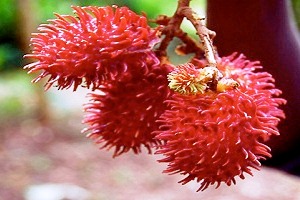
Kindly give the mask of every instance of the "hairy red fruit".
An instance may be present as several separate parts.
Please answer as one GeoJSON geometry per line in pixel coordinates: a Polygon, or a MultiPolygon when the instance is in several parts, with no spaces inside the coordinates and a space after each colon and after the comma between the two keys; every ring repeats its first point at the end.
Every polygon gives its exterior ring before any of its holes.
{"type": "Polygon", "coordinates": [[[84,81],[86,86],[95,89],[100,85],[111,80],[121,79],[123,74],[127,72],[129,66],[127,60],[131,59],[139,61],[142,54],[149,52],[153,46],[157,41],[156,32],[148,26],[146,17],[138,15],[126,7],[120,7],[116,8],[110,7],[98,7],[94,6],[82,7],[73,6],[76,16],[63,15],[55,14],[58,19],[50,20],[50,24],[43,24],[38,27],[39,33],[33,34],[31,41],[33,48],[32,53],[25,55],[25,57],[39,60],[24,67],[29,70],[29,73],[42,71],[38,77],[33,80],[34,83],[45,77],[50,76],[47,83],[46,88],[48,88],[56,82],[59,89],[69,88],[74,84],[74,91],[84,81]]]}
{"type": "Polygon", "coordinates": [[[84,131],[90,131],[88,137],[93,139],[96,143],[100,143],[105,149],[115,148],[114,157],[131,150],[135,153],[140,153],[142,146],[146,147],[151,154],[151,147],[155,146],[160,143],[160,140],[156,139],[153,131],[158,129],[159,124],[156,122],[161,114],[166,108],[164,101],[169,95],[169,89],[167,85],[167,78],[168,70],[167,66],[162,66],[153,61],[152,58],[139,63],[132,61],[131,65],[139,65],[140,70],[131,71],[131,76],[121,81],[101,87],[98,92],[91,93],[89,96],[91,101],[84,106],[84,109],[87,113],[83,122],[90,126],[84,131]]]}
{"type": "MultiPolygon", "coordinates": [[[[168,162],[168,168],[163,172],[170,173],[179,173],[187,176],[180,183],[185,184],[190,181],[195,180],[202,183],[198,191],[206,189],[209,185],[217,183],[217,188],[222,181],[229,185],[235,182],[235,177],[238,176],[244,180],[244,173],[252,174],[250,168],[259,169],[260,165],[259,159],[264,159],[271,156],[269,147],[262,143],[272,135],[278,135],[279,133],[277,128],[280,118],[284,118],[284,112],[277,107],[285,103],[285,100],[276,97],[282,92],[274,87],[272,75],[265,72],[255,72],[254,70],[261,68],[258,62],[250,62],[242,55],[232,55],[218,60],[218,68],[223,74],[225,78],[230,78],[239,82],[239,88],[219,93],[213,91],[209,91],[204,94],[199,93],[195,95],[190,95],[174,94],[166,101],[171,109],[166,110],[162,115],[159,122],[163,123],[156,138],[166,142],[160,146],[160,149],[156,152],[165,156],[160,162],[168,162]]],[[[203,68],[206,64],[205,61],[194,60],[194,64],[199,68],[203,68]]]]}

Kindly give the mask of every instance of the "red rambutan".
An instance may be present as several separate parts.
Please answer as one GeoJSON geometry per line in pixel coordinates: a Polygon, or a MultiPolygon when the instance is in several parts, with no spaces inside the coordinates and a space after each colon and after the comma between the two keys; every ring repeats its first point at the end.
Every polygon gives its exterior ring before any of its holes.
{"type": "Polygon", "coordinates": [[[135,153],[140,153],[142,145],[146,147],[151,154],[151,147],[155,146],[160,143],[160,140],[156,139],[152,132],[158,129],[159,124],[156,122],[161,114],[166,108],[164,101],[169,95],[169,89],[167,85],[167,75],[169,71],[167,66],[156,63],[153,57],[143,62],[132,61],[131,65],[139,65],[140,70],[131,71],[131,75],[121,81],[114,82],[113,84],[108,84],[99,88],[99,92],[90,93],[90,102],[84,105],[84,109],[87,113],[83,122],[90,126],[82,132],[90,131],[88,137],[93,139],[96,143],[100,143],[105,149],[115,148],[114,157],[131,150],[135,153]]]}
{"type": "MultiPolygon", "coordinates": [[[[164,158],[158,161],[168,163],[168,168],[163,172],[170,173],[179,173],[187,176],[180,183],[185,184],[191,180],[195,180],[202,183],[198,190],[204,190],[210,185],[217,183],[217,188],[222,181],[229,185],[235,182],[235,177],[238,176],[244,180],[244,173],[252,174],[251,168],[259,169],[260,165],[259,159],[265,159],[271,156],[269,147],[262,143],[272,135],[278,135],[279,133],[277,128],[280,118],[284,118],[284,112],[277,107],[285,103],[285,100],[277,97],[282,92],[273,85],[274,80],[270,74],[266,72],[254,72],[261,67],[258,62],[250,62],[242,55],[234,54],[228,57],[218,59],[218,68],[225,78],[232,79],[239,83],[238,89],[232,89],[224,92],[208,91],[204,94],[200,93],[187,95],[176,93],[172,94],[166,102],[169,104],[169,109],[162,114],[159,122],[163,124],[157,132],[156,138],[165,141],[156,153],[164,155],[164,158]]],[[[194,60],[195,68],[200,69],[204,68],[206,64],[205,61],[194,60]]],[[[190,68],[194,64],[189,64],[190,68]]]]}
{"type": "Polygon", "coordinates": [[[33,80],[34,83],[45,77],[50,76],[47,83],[46,88],[48,88],[56,82],[59,89],[68,88],[74,85],[74,90],[84,81],[87,87],[92,86],[93,89],[110,80],[121,79],[123,74],[126,73],[129,67],[127,60],[139,60],[142,54],[149,52],[157,41],[156,32],[148,26],[146,17],[138,15],[126,7],[98,7],[94,6],[82,7],[73,6],[76,16],[64,15],[55,14],[58,19],[49,20],[50,24],[43,24],[38,27],[39,33],[33,34],[31,41],[33,48],[32,53],[24,56],[27,58],[37,59],[38,61],[27,65],[24,69],[28,69],[30,73],[38,71],[42,71],[38,77],[33,80]]]}

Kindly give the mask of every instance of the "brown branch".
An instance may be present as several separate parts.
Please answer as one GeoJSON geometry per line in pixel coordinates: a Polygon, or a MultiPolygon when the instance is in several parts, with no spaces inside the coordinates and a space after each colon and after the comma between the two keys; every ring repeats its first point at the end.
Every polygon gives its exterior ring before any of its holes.
{"type": "Polygon", "coordinates": [[[200,57],[203,51],[205,52],[205,56],[208,62],[209,66],[216,67],[217,63],[216,63],[214,47],[213,48],[212,40],[215,36],[215,32],[208,29],[204,24],[203,19],[198,17],[196,13],[189,7],[190,0],[179,0],[177,8],[173,16],[169,17],[161,15],[155,20],[156,23],[163,26],[160,31],[160,34],[164,36],[156,52],[158,57],[162,60],[168,60],[167,53],[167,48],[175,36],[180,39],[184,44],[179,46],[177,49],[178,52],[185,54],[192,53],[196,53],[195,57],[200,57]],[[195,41],[183,31],[180,27],[185,16],[194,26],[200,38],[201,43],[200,44],[195,41]]]}
{"type": "Polygon", "coordinates": [[[193,25],[196,29],[198,35],[199,35],[201,42],[203,45],[205,52],[205,56],[210,66],[212,66],[216,67],[217,63],[216,61],[214,48],[212,42],[212,41],[216,34],[215,32],[208,29],[204,24],[204,20],[203,18],[199,18],[195,12],[189,7],[182,7],[179,9],[179,13],[187,18],[193,25]]]}
{"type": "Polygon", "coordinates": [[[151,22],[156,23],[156,24],[165,26],[168,25],[168,24],[170,20],[172,18],[165,15],[159,15],[156,19],[152,20],[154,19],[150,19],[149,22],[151,22]]]}
{"type": "Polygon", "coordinates": [[[202,53],[204,50],[203,46],[198,43],[185,32],[180,29],[175,32],[175,36],[181,40],[184,44],[180,45],[177,49],[178,50],[184,54],[195,53],[195,57],[199,58],[200,56],[201,58],[202,53]]]}
{"type": "Polygon", "coordinates": [[[190,2],[190,0],[179,0],[177,8],[174,14],[171,18],[163,18],[160,16],[157,21],[158,25],[160,23],[166,23],[167,21],[167,25],[161,30],[161,34],[164,35],[165,35],[165,37],[161,42],[159,47],[157,51],[158,57],[162,58],[160,59],[165,59],[167,58],[167,54],[166,51],[169,44],[176,35],[176,30],[179,30],[184,17],[184,15],[182,15],[180,10],[181,10],[182,7],[188,7],[190,2]]]}

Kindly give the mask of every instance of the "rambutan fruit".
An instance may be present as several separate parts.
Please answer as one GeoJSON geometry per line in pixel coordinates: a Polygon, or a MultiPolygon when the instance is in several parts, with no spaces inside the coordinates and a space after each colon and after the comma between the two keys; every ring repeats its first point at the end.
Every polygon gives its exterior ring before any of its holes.
{"type": "Polygon", "coordinates": [[[140,60],[141,54],[148,53],[157,41],[156,31],[149,27],[145,16],[138,15],[126,7],[100,7],[92,6],[84,7],[72,6],[76,16],[64,15],[55,14],[57,18],[49,21],[49,24],[41,24],[38,29],[41,32],[33,34],[31,41],[32,49],[32,53],[24,56],[27,58],[38,60],[23,67],[29,70],[29,73],[40,71],[42,72],[32,82],[36,82],[45,77],[50,76],[46,85],[47,89],[56,82],[59,89],[70,88],[73,84],[74,90],[84,82],[86,86],[95,89],[102,84],[112,80],[121,79],[123,74],[130,68],[127,61],[129,60],[140,60]]]}
{"type": "Polygon", "coordinates": [[[131,150],[135,153],[140,153],[142,146],[146,147],[151,154],[151,148],[160,144],[160,140],[155,138],[153,131],[157,130],[159,126],[157,121],[159,117],[166,109],[164,102],[169,95],[170,91],[167,85],[167,75],[169,70],[167,65],[161,65],[151,59],[144,59],[144,62],[137,63],[135,61],[130,64],[135,65],[140,65],[140,70],[131,71],[131,75],[121,81],[117,81],[112,84],[108,84],[99,88],[97,91],[89,94],[90,102],[84,105],[84,109],[87,113],[83,121],[88,127],[82,132],[90,132],[87,136],[97,143],[102,144],[101,148],[109,149],[114,148],[114,157],[131,150]]]}
{"type": "MultiPolygon", "coordinates": [[[[158,149],[157,154],[163,154],[164,158],[158,162],[168,162],[168,167],[164,172],[172,174],[179,173],[187,176],[180,183],[185,184],[193,180],[201,183],[198,191],[204,190],[210,185],[217,184],[217,188],[224,181],[228,186],[235,182],[236,175],[244,180],[244,173],[252,174],[251,168],[259,169],[261,165],[259,160],[271,157],[270,148],[263,143],[272,135],[280,135],[277,126],[281,118],[285,117],[283,111],[278,107],[286,102],[277,96],[282,92],[274,87],[274,80],[269,73],[254,71],[261,68],[258,62],[251,62],[242,55],[234,54],[228,57],[219,58],[217,67],[226,79],[234,80],[239,83],[239,87],[219,92],[209,90],[205,92],[187,94],[173,93],[167,101],[169,108],[162,114],[159,122],[163,124],[157,132],[157,139],[165,141],[158,149]]],[[[188,67],[194,67],[193,70],[202,69],[206,66],[206,61],[195,60],[188,67]]]]}

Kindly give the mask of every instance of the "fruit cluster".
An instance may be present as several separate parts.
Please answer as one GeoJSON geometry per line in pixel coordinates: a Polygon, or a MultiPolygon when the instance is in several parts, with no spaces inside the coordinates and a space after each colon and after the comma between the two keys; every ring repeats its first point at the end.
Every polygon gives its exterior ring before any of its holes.
{"type": "Polygon", "coordinates": [[[235,53],[230,56],[221,58],[216,56],[217,66],[210,66],[206,59],[195,57],[185,64],[176,67],[166,59],[155,45],[162,43],[163,37],[160,31],[163,25],[153,29],[149,26],[146,16],[137,14],[126,7],[80,7],[72,6],[75,16],[56,14],[56,18],[49,23],[40,25],[38,33],[33,34],[31,42],[32,52],[24,57],[37,60],[25,66],[29,73],[40,72],[34,83],[48,76],[46,89],[54,85],[61,89],[73,88],[74,92],[80,86],[86,87],[92,90],[88,97],[90,101],[83,106],[86,113],[83,121],[88,127],[83,131],[94,141],[106,149],[114,148],[114,157],[131,150],[135,153],[140,153],[144,145],[150,154],[154,150],[165,157],[158,162],[168,162],[166,173],[179,173],[188,176],[180,182],[184,184],[192,180],[200,182],[200,190],[204,190],[211,184],[224,182],[228,185],[235,182],[235,177],[245,178],[243,173],[251,174],[251,168],[259,169],[260,165],[259,159],[264,159],[271,156],[269,147],[262,143],[274,135],[279,135],[277,126],[284,113],[278,107],[286,102],[278,97],[281,92],[275,88],[272,76],[266,72],[257,72],[261,67],[258,62],[251,62],[242,55],[235,53]]]}

